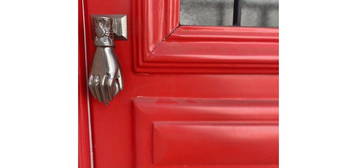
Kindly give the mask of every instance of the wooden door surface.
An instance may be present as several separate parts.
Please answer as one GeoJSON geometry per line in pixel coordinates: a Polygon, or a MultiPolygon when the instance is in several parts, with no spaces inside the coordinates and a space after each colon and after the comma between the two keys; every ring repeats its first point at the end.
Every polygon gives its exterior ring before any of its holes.
{"type": "Polygon", "coordinates": [[[256,28],[205,26],[179,26],[179,0],[79,0],[79,142],[79,168],[147,168],[278,168],[278,28],[256,28]],[[126,14],[128,18],[128,39],[124,41],[115,41],[115,51],[118,56],[123,76],[124,88],[108,105],[99,102],[90,95],[87,88],[88,73],[95,51],[90,16],[100,14],[126,14]]]}

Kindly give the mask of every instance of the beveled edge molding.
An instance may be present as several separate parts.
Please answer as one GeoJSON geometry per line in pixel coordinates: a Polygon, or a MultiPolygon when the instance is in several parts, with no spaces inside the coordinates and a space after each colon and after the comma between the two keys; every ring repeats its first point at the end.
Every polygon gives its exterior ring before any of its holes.
{"type": "Polygon", "coordinates": [[[223,74],[278,74],[278,48],[279,40],[278,29],[274,28],[254,28],[238,27],[240,28],[209,26],[179,26],[179,0],[134,0],[132,5],[133,17],[133,46],[134,72],[157,73],[180,73],[223,74]],[[221,47],[221,51],[228,51],[232,50],[238,54],[227,55],[204,50],[205,46],[208,49],[221,47]],[[251,51],[248,55],[236,49],[237,46],[251,51]],[[176,53],[175,48],[188,51],[186,52],[176,53]],[[213,43],[225,43],[229,45],[218,46],[213,43]],[[190,54],[190,50],[198,51],[198,53],[190,54]],[[202,49],[195,48],[196,45],[202,49]],[[240,46],[242,44],[247,46],[240,46]],[[266,48],[262,50],[259,48],[266,48]]]}

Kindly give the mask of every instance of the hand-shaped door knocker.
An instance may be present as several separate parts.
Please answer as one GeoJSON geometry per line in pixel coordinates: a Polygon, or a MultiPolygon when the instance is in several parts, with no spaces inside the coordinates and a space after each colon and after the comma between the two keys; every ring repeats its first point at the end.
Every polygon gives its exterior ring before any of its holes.
{"type": "Polygon", "coordinates": [[[99,15],[92,17],[96,36],[95,37],[95,41],[96,49],[93,61],[89,78],[89,88],[92,95],[101,102],[108,104],[113,98],[117,93],[123,89],[123,81],[120,68],[114,49],[114,38],[117,37],[120,39],[126,39],[126,15],[99,15]]]}

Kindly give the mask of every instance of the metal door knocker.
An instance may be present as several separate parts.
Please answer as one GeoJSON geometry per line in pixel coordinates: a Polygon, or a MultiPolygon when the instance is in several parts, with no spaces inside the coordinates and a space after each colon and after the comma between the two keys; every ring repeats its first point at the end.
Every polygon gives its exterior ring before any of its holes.
{"type": "Polygon", "coordinates": [[[108,104],[119,91],[123,90],[123,81],[119,63],[117,60],[117,57],[114,50],[114,39],[127,39],[126,15],[96,15],[92,17],[92,24],[94,25],[95,37],[95,41],[96,49],[92,65],[88,83],[91,94],[97,99],[101,102],[108,104]]]}

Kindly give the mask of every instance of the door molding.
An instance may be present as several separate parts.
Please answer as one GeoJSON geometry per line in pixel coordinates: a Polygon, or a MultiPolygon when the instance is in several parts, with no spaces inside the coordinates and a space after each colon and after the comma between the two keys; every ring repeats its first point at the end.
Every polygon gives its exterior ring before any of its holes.
{"type": "Polygon", "coordinates": [[[184,167],[191,168],[210,168],[214,167],[227,168],[237,167],[248,168],[256,167],[265,168],[278,168],[278,99],[237,99],[215,98],[193,98],[161,97],[138,97],[133,100],[133,108],[135,131],[135,153],[136,167],[149,167],[154,168],[171,167],[180,168],[184,167]]]}
{"type": "Polygon", "coordinates": [[[136,72],[156,73],[222,73],[245,74],[278,74],[278,28],[272,28],[227,27],[209,26],[179,26],[180,0],[134,0],[132,6],[132,48],[134,56],[134,68],[136,72]]]}
{"type": "Polygon", "coordinates": [[[91,113],[89,97],[89,91],[87,86],[88,80],[87,82],[88,76],[88,65],[87,58],[88,60],[87,47],[87,36],[86,25],[87,21],[86,20],[87,16],[86,5],[86,1],[82,0],[78,0],[78,168],[94,168],[94,162],[93,143],[92,138],[91,117],[91,113]]]}

